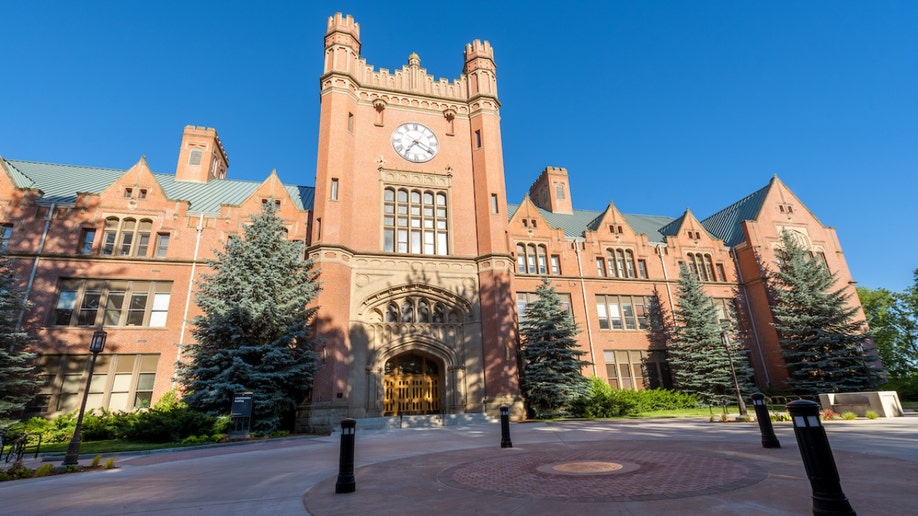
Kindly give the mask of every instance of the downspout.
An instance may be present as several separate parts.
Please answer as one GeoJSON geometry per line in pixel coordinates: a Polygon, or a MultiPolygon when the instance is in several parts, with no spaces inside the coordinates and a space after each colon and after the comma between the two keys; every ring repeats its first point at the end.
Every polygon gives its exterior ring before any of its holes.
{"type": "MultiPolygon", "coordinates": [[[[177,362],[180,362],[182,357],[182,349],[188,321],[188,314],[190,309],[191,299],[200,245],[203,229],[203,213],[200,213],[198,223],[196,227],[196,239],[191,269],[185,303],[178,345],[177,362]]],[[[172,387],[174,389],[176,385],[175,377],[173,378],[172,387]]]]}
{"type": "Polygon", "coordinates": [[[762,365],[762,369],[764,373],[767,387],[771,386],[770,378],[761,345],[754,317],[752,313],[748,294],[738,258],[737,254],[732,247],[730,253],[734,261],[740,287],[743,293],[743,299],[752,329],[753,337],[762,365]]]}
{"type": "Polygon", "coordinates": [[[593,371],[593,376],[598,376],[598,371],[596,362],[592,331],[591,328],[589,306],[588,304],[580,252],[580,243],[585,241],[585,238],[574,237],[568,240],[572,242],[577,256],[578,270],[578,274],[580,281],[581,290],[585,312],[585,316],[590,353],[593,371]]]}
{"type": "Polygon", "coordinates": [[[664,276],[664,283],[666,287],[668,299],[670,304],[670,310],[675,310],[675,306],[670,284],[668,274],[663,255],[662,249],[665,248],[665,244],[661,244],[654,246],[661,261],[661,264],[664,276]]]}
{"type": "Polygon", "coordinates": [[[23,298],[23,305],[19,313],[16,328],[16,332],[20,332],[28,301],[37,271],[40,259],[49,229],[56,205],[56,202],[52,202],[47,215],[45,218],[45,222],[40,240],[39,245],[27,284],[23,298]]]}

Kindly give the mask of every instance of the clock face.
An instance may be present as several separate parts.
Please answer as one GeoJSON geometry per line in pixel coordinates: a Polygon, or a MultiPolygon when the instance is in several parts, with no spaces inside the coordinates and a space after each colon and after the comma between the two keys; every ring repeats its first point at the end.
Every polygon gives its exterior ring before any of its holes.
{"type": "Polygon", "coordinates": [[[391,142],[394,149],[400,156],[409,161],[416,163],[421,163],[431,160],[437,153],[439,149],[439,143],[437,137],[430,129],[423,125],[418,123],[406,123],[397,127],[393,133],[391,138],[391,142]]]}

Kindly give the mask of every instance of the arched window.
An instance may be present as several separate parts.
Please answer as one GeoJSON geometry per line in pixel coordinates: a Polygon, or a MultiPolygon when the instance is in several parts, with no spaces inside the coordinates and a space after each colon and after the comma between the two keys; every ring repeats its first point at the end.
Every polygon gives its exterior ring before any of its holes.
{"type": "Polygon", "coordinates": [[[635,270],[636,270],[633,251],[626,249],[617,249],[607,248],[608,262],[608,271],[610,277],[627,278],[636,278],[635,270]]]}
{"type": "Polygon", "coordinates": [[[148,255],[153,223],[152,219],[144,219],[138,220],[131,218],[120,219],[116,217],[106,218],[101,249],[101,255],[112,256],[138,256],[143,257],[148,255]]]}
{"type": "Polygon", "coordinates": [[[560,266],[558,256],[551,256],[552,264],[552,270],[548,268],[549,258],[545,244],[519,243],[516,248],[517,250],[517,272],[521,274],[539,274],[543,275],[552,274],[560,274],[560,266]]]}

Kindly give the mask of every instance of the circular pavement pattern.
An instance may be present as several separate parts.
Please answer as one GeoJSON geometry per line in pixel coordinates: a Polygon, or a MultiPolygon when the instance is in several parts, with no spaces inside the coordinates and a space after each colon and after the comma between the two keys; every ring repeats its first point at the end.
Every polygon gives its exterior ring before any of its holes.
{"type": "Polygon", "coordinates": [[[620,501],[666,499],[695,496],[733,490],[754,484],[765,478],[765,473],[755,465],[697,452],[688,453],[640,449],[596,450],[581,450],[523,453],[461,464],[441,471],[437,480],[449,486],[516,497],[579,501],[620,501]]]}

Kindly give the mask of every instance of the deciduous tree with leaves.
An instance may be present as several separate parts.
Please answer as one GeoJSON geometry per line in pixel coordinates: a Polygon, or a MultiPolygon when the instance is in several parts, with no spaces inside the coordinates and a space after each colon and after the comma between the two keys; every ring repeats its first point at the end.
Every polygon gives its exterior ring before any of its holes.
{"type": "Polygon", "coordinates": [[[732,317],[720,320],[713,300],[705,293],[697,274],[684,267],[680,271],[680,280],[677,292],[678,308],[674,310],[675,325],[668,348],[669,361],[673,372],[674,388],[680,391],[697,394],[702,403],[710,406],[737,402],[733,371],[743,392],[748,393],[754,389],[753,373],[746,350],[740,344],[732,317]]]}
{"type": "Polygon", "coordinates": [[[0,260],[0,428],[5,427],[19,418],[21,412],[33,397],[40,383],[35,376],[35,367],[36,355],[25,350],[29,339],[28,333],[17,331],[19,316],[25,305],[23,291],[18,287],[19,281],[12,268],[12,263],[3,256],[0,260]]]}
{"type": "Polygon", "coordinates": [[[195,299],[204,314],[194,319],[192,332],[196,342],[183,347],[184,361],[178,365],[178,377],[186,391],[184,401],[192,408],[214,414],[226,414],[229,410],[235,392],[253,391],[253,430],[259,433],[268,433],[290,423],[297,405],[311,387],[316,366],[316,360],[310,324],[317,308],[309,306],[319,292],[318,275],[311,260],[303,260],[303,243],[286,240],[286,232],[271,203],[267,203],[264,211],[253,216],[243,235],[231,235],[223,251],[215,251],[216,258],[207,262],[214,272],[202,276],[195,299]]]}
{"type": "Polygon", "coordinates": [[[522,388],[527,404],[536,417],[541,417],[564,414],[572,401],[588,392],[589,383],[582,373],[582,368],[590,363],[580,359],[584,355],[574,337],[580,332],[570,312],[563,307],[560,298],[548,279],[544,279],[536,291],[537,299],[527,305],[520,324],[523,363],[522,374],[522,388]]]}
{"type": "Polygon", "coordinates": [[[865,348],[869,343],[864,325],[856,319],[857,307],[850,304],[843,288],[835,289],[836,278],[821,260],[811,255],[794,234],[785,230],[782,234],[782,243],[776,250],[778,262],[776,269],[768,272],[767,277],[775,328],[778,333],[781,353],[788,371],[790,385],[797,394],[813,394],[831,392],[849,392],[873,388],[877,383],[878,375],[871,350],[865,348]]]}

